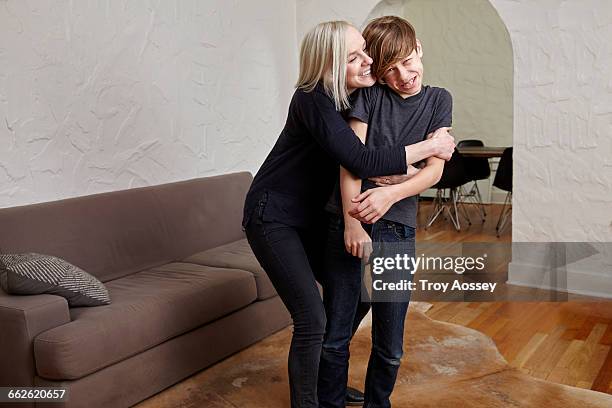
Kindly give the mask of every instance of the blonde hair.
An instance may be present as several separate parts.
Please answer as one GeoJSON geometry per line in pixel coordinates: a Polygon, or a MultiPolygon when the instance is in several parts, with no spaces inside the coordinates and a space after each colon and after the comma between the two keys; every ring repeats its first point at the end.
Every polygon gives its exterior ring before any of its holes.
{"type": "Polygon", "coordinates": [[[417,45],[415,29],[408,21],[400,17],[394,16],[383,16],[370,21],[364,30],[363,35],[366,41],[367,51],[373,62],[371,69],[374,76],[380,80],[390,66],[411,54],[417,45]]]}
{"type": "Polygon", "coordinates": [[[331,21],[318,24],[306,34],[301,44],[300,57],[299,77],[296,84],[296,88],[302,89],[307,92],[311,92],[315,87],[318,81],[322,80],[325,92],[333,99],[337,111],[346,109],[350,107],[348,91],[346,81],[346,74],[348,53],[346,45],[346,31],[351,25],[345,21],[331,21]]]}

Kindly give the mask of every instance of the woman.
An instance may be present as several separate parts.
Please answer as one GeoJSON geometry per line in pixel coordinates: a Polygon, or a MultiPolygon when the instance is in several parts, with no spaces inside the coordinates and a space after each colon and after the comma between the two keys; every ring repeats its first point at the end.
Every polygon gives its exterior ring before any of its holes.
{"type": "Polygon", "coordinates": [[[359,31],[346,22],[336,21],[319,24],[306,34],[301,46],[299,79],[290,105],[286,123],[275,145],[256,175],[246,198],[243,223],[249,243],[291,315],[294,327],[288,362],[291,400],[291,407],[318,407],[317,378],[321,348],[326,322],[324,306],[316,284],[316,279],[321,270],[325,226],[324,205],[337,181],[338,163],[360,178],[383,175],[406,174],[408,165],[434,155],[448,160],[454,148],[454,139],[448,134],[406,147],[401,146],[371,151],[367,150],[341,116],[340,111],[349,107],[349,94],[356,89],[372,86],[375,81],[370,72],[371,59],[365,52],[365,42],[359,31]]]}

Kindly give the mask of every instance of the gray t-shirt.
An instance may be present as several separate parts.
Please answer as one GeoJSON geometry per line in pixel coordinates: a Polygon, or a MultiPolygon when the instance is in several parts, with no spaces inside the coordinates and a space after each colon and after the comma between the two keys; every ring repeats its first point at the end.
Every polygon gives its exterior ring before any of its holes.
{"type": "MultiPolygon", "coordinates": [[[[368,124],[366,143],[367,148],[376,149],[392,146],[414,144],[424,140],[428,134],[441,127],[451,126],[452,118],[452,97],[446,89],[424,85],[420,93],[405,99],[384,85],[376,84],[374,86],[357,90],[358,94],[354,96],[352,108],[348,112],[347,117],[354,118],[368,124]]],[[[383,217],[387,220],[396,222],[416,228],[417,196],[412,196],[395,203],[383,217]]],[[[325,209],[341,215],[341,197],[338,183],[334,192],[325,209]]],[[[362,180],[362,191],[378,186],[368,180],[362,180]]]]}

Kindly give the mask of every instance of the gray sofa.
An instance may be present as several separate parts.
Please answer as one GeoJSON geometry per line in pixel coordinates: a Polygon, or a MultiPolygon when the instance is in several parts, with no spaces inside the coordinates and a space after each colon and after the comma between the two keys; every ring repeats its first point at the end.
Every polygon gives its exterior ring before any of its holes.
{"type": "Polygon", "coordinates": [[[69,308],[65,299],[54,295],[12,296],[0,291],[0,386],[59,386],[69,388],[69,401],[52,407],[127,407],[140,401],[290,324],[290,316],[248,246],[240,225],[244,198],[252,178],[248,172],[226,175],[81,197],[40,204],[0,209],[0,253],[35,252],[57,256],[75,264],[104,282],[110,292],[112,305],[89,308],[69,308]]]}

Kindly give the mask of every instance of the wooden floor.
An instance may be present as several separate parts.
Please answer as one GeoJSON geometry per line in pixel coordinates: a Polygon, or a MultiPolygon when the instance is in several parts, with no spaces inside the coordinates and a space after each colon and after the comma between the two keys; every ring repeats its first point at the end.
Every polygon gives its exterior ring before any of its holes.
{"type": "MultiPolygon", "coordinates": [[[[559,302],[433,302],[433,307],[426,313],[432,318],[462,325],[481,331],[494,340],[500,352],[510,364],[536,377],[550,381],[612,394],[612,301],[568,294],[568,301],[559,302]]],[[[464,223],[460,232],[455,231],[450,222],[440,218],[428,229],[419,228],[417,232],[417,242],[511,242],[511,224],[498,239],[495,234],[495,227],[502,205],[487,206],[487,215],[485,223],[480,222],[475,209],[468,210],[472,223],[471,227],[464,223]]],[[[424,225],[431,208],[431,204],[421,202],[419,210],[419,226],[424,225]]]]}
{"type": "Polygon", "coordinates": [[[470,226],[462,216],[460,219],[461,231],[456,231],[450,221],[445,220],[442,214],[438,217],[431,227],[424,229],[427,219],[431,212],[432,206],[431,202],[423,201],[419,202],[417,241],[446,242],[511,242],[511,220],[503,230],[499,238],[496,235],[496,226],[500,213],[502,209],[502,205],[486,205],[486,215],[484,224],[473,205],[465,205],[466,209],[471,221],[470,226]]]}

